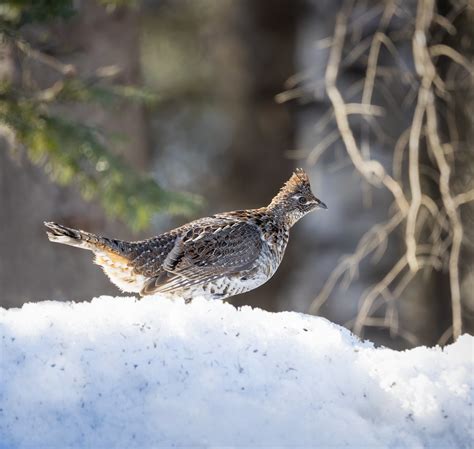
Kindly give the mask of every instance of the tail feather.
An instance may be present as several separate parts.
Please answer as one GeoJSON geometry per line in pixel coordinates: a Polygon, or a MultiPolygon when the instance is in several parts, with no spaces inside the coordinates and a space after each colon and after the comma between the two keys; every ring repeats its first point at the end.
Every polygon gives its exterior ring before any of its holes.
{"type": "Polygon", "coordinates": [[[44,224],[48,229],[46,232],[49,240],[53,242],[61,243],[86,249],[94,249],[89,242],[90,242],[92,235],[86,233],[82,231],[77,230],[52,222],[44,222],[44,224]]]}
{"type": "Polygon", "coordinates": [[[71,228],[52,222],[44,222],[44,225],[48,228],[46,232],[50,241],[73,246],[97,252],[101,252],[112,253],[124,257],[124,242],[101,237],[91,233],[71,228]]]}

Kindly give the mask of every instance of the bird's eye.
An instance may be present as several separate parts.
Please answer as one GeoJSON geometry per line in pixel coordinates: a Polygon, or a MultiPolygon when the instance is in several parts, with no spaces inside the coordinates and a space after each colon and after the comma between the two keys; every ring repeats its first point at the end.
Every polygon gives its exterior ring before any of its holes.
{"type": "Polygon", "coordinates": [[[299,197],[298,200],[299,204],[303,205],[307,203],[307,199],[303,196],[299,197]]]}

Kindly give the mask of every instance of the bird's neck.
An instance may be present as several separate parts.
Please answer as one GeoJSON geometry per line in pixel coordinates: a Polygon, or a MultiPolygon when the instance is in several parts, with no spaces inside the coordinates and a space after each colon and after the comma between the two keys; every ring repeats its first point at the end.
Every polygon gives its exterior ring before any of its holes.
{"type": "Polygon", "coordinates": [[[293,213],[287,206],[284,202],[275,201],[276,197],[270,204],[265,208],[268,214],[272,216],[278,224],[288,230],[301,218],[297,213],[293,213]]]}

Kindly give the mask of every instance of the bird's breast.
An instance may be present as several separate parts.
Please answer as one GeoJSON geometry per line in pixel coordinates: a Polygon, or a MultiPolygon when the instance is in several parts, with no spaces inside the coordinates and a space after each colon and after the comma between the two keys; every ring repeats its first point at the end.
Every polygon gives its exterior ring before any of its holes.
{"type": "Polygon", "coordinates": [[[262,271],[266,273],[269,279],[273,275],[280,264],[284,255],[288,243],[289,235],[287,231],[278,231],[280,232],[266,233],[262,233],[262,239],[264,243],[259,259],[256,263],[260,265],[262,271]]]}

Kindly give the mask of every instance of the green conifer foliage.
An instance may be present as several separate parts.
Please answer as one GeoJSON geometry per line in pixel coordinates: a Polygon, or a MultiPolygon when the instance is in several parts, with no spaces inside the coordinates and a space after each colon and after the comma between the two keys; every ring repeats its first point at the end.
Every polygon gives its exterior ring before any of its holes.
{"type": "MultiPolygon", "coordinates": [[[[137,102],[151,106],[159,100],[155,94],[137,86],[115,84],[109,73],[97,74],[87,78],[77,75],[74,69],[37,50],[22,36],[21,29],[26,23],[43,22],[57,19],[66,20],[74,14],[73,0],[8,0],[0,5],[0,34],[1,44],[13,48],[19,57],[33,57],[54,66],[58,73],[57,80],[49,88],[35,89],[10,80],[0,80],[0,134],[5,131],[14,137],[9,139],[13,150],[22,148],[33,163],[41,166],[54,182],[63,185],[73,184],[78,186],[83,197],[87,199],[97,198],[109,215],[120,219],[136,230],[146,228],[155,214],[162,213],[189,215],[196,211],[202,201],[198,196],[187,193],[165,191],[152,177],[136,172],[110,150],[113,140],[102,131],[71,120],[58,113],[58,106],[81,103],[93,103],[105,108],[111,108],[119,102],[137,102]]],[[[126,4],[123,0],[109,0],[101,2],[111,7],[126,4]]]]}

